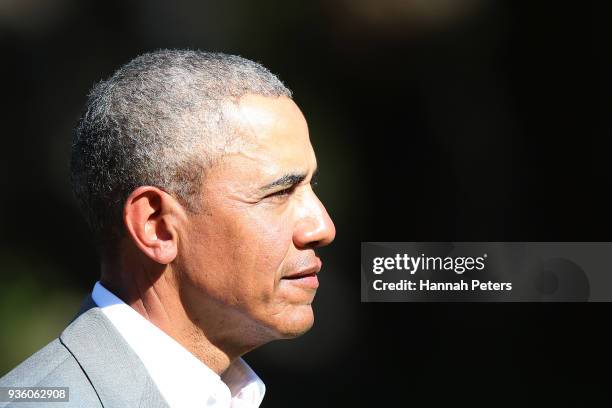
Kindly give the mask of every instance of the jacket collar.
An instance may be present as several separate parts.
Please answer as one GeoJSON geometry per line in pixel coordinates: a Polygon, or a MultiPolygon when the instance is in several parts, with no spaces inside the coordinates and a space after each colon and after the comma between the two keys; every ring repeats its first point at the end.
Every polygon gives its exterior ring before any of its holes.
{"type": "Polygon", "coordinates": [[[153,382],[142,363],[112,324],[106,317],[90,296],[88,296],[75,319],[60,335],[60,340],[67,348],[79,363],[95,390],[103,406],[108,407],[151,407],[156,408],[169,407],[153,382]]]}

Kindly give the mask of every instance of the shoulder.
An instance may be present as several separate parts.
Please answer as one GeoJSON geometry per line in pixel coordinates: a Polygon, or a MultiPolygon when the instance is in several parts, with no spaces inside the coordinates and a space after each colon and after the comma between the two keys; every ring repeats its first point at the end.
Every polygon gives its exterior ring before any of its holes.
{"type": "MultiPolygon", "coordinates": [[[[158,407],[167,407],[168,405],[152,380],[146,368],[112,323],[98,307],[92,307],[89,302],[58,338],[30,357],[0,380],[0,387],[69,387],[69,403],[54,402],[53,406],[66,408],[71,407],[98,407],[107,406],[127,408],[135,406],[158,407]]],[[[40,403],[17,402],[10,407],[41,407],[40,403]]],[[[4,404],[0,402],[0,408],[5,408],[4,404]]]]}
{"type": "Polygon", "coordinates": [[[42,382],[47,380],[51,376],[57,375],[61,371],[67,369],[74,372],[74,367],[72,363],[76,363],[69,352],[61,343],[58,338],[50,343],[38,351],[0,379],[0,386],[35,386],[42,382]]]}
{"type": "MultiPolygon", "coordinates": [[[[98,398],[87,377],[74,357],[58,338],[38,351],[0,379],[0,387],[69,387],[69,403],[53,403],[59,407],[84,406],[100,406],[98,398]]],[[[40,406],[40,402],[21,402],[17,404],[19,407],[40,406]]],[[[0,402],[0,407],[6,407],[4,403],[0,402]]]]}

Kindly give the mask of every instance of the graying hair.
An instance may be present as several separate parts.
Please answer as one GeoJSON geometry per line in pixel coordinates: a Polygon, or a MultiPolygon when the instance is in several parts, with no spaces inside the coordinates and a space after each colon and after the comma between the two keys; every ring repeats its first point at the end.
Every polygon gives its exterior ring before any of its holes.
{"type": "Polygon", "coordinates": [[[161,50],[137,57],[119,69],[108,79],[97,84],[89,94],[85,111],[74,133],[71,158],[71,181],[73,192],[82,211],[99,244],[103,246],[124,234],[122,215],[125,200],[135,188],[146,185],[155,186],[173,195],[190,210],[198,210],[204,172],[236,138],[236,130],[223,117],[224,106],[248,94],[276,97],[291,97],[291,92],[274,74],[258,63],[233,55],[186,50],[161,50]]]}

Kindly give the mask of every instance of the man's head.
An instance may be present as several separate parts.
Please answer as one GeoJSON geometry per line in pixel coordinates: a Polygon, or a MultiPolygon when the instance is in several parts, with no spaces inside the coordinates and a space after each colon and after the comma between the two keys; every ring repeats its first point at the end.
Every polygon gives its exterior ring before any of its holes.
{"type": "MultiPolygon", "coordinates": [[[[75,134],[72,155],[72,183],[77,200],[102,249],[103,261],[132,275],[121,284],[154,285],[160,280],[168,282],[176,297],[159,301],[185,310],[185,314],[214,343],[232,342],[241,337],[254,346],[273,339],[298,335],[311,327],[313,319],[311,305],[318,283],[315,274],[321,266],[313,248],[331,243],[335,235],[334,225],[310,186],[317,167],[305,119],[291,98],[291,93],[274,75],[258,64],[235,56],[191,51],[161,51],[138,57],[120,69],[108,80],[97,85],[90,95],[85,113],[75,134]]],[[[144,293],[148,287],[126,289],[144,293]]]]}

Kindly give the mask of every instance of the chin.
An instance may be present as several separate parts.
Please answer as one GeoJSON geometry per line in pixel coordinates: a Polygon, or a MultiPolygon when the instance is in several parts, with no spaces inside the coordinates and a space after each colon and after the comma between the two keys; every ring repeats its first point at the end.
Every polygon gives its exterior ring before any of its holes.
{"type": "Polygon", "coordinates": [[[276,323],[276,330],[279,339],[289,339],[297,337],[305,333],[312,328],[314,321],[314,316],[311,304],[298,306],[290,312],[279,316],[282,320],[276,323]]]}

